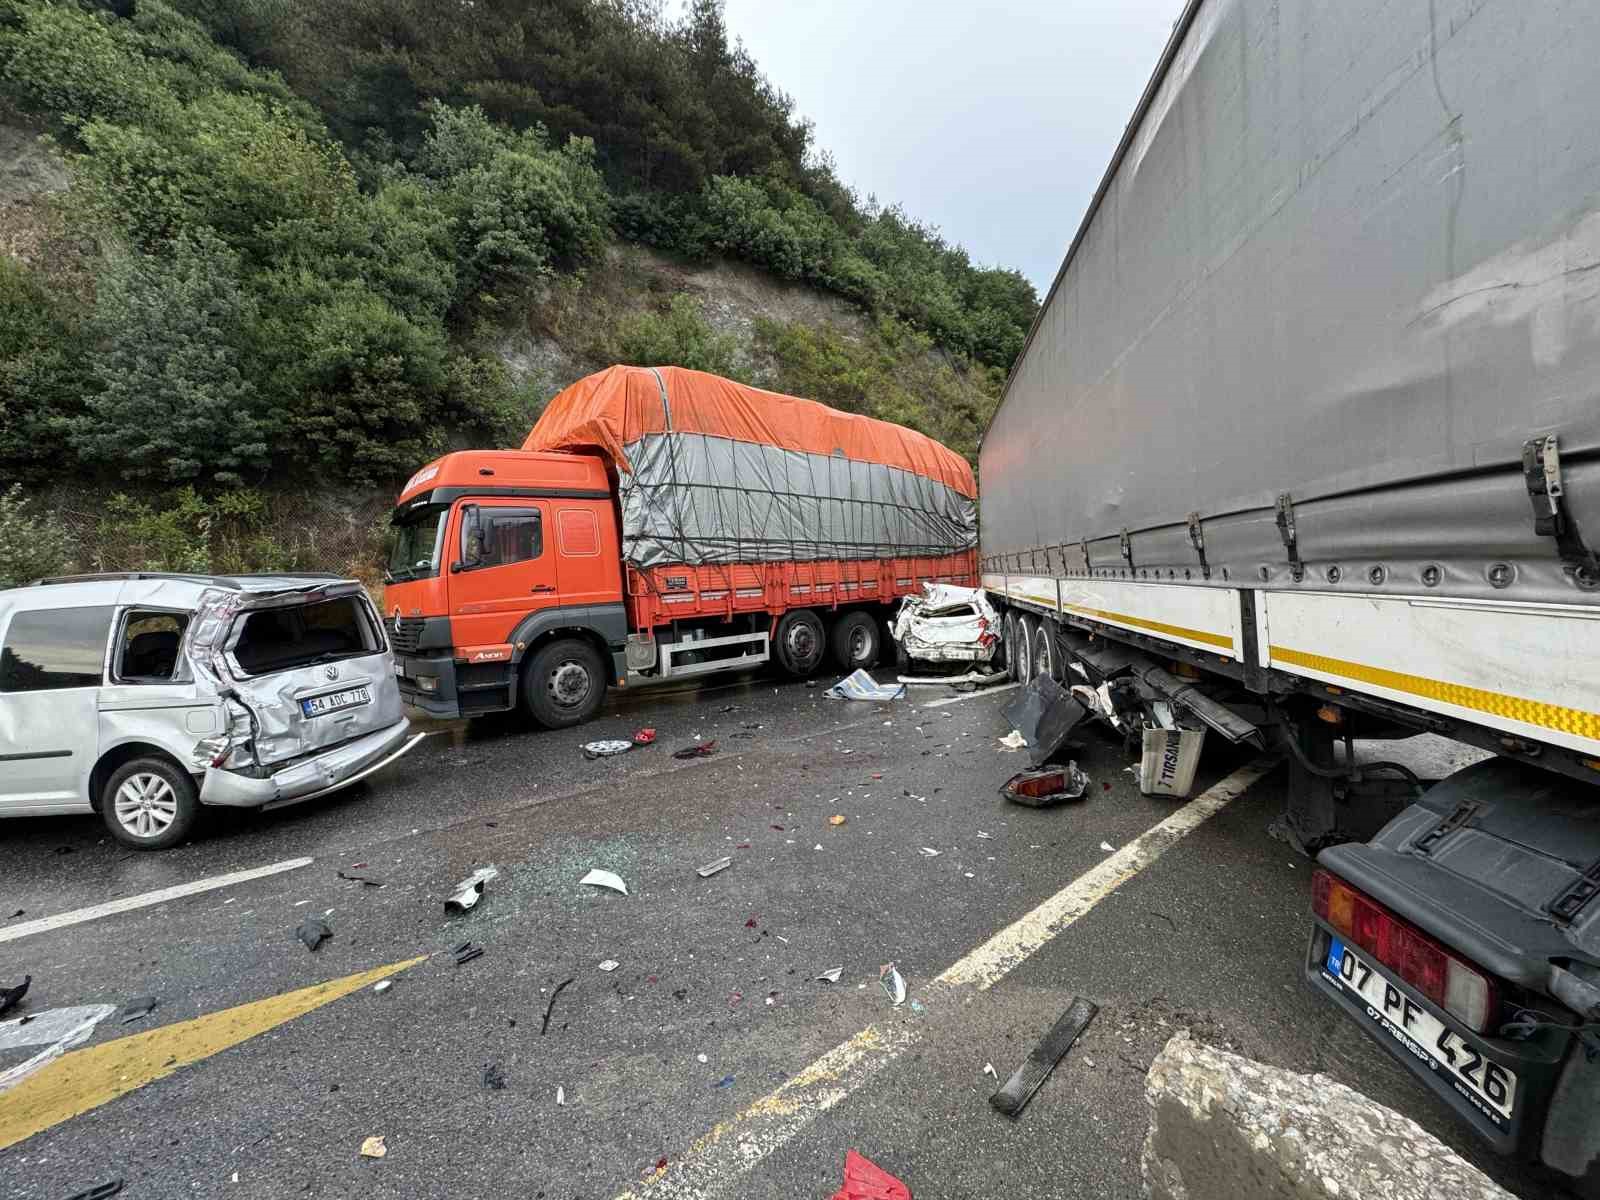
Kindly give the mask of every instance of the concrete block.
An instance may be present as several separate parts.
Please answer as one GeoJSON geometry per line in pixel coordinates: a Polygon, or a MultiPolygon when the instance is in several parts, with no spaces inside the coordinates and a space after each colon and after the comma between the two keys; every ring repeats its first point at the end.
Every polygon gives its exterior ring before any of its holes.
{"type": "Polygon", "coordinates": [[[1148,1072],[1146,1092],[1152,1118],[1141,1161],[1145,1195],[1152,1200],[1431,1200],[1516,1200],[1413,1121],[1320,1074],[1300,1075],[1205,1046],[1183,1031],[1169,1041],[1148,1072]]]}

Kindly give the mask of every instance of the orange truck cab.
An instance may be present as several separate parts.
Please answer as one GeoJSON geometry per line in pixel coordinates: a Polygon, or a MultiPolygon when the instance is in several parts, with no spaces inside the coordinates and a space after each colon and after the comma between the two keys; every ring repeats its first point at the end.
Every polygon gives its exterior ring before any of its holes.
{"type": "Polygon", "coordinates": [[[537,723],[555,729],[588,720],[610,687],[748,668],[773,660],[793,675],[811,675],[829,658],[842,673],[876,664],[888,640],[887,622],[898,599],[931,583],[977,584],[975,488],[968,463],[913,431],[679,368],[614,368],[578,382],[552,400],[521,450],[461,451],[427,464],[407,482],[397,502],[383,610],[405,701],[431,715],[453,718],[521,708],[537,723]]]}

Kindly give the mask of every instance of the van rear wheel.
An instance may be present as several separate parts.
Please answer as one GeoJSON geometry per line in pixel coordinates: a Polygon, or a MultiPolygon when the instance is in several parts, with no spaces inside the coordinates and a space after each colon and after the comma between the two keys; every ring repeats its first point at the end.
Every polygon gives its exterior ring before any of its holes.
{"type": "Polygon", "coordinates": [[[100,809],[102,817],[113,837],[124,845],[141,850],[158,850],[173,847],[192,831],[199,812],[198,792],[193,778],[169,760],[155,757],[133,759],[113,772],[101,792],[100,809]]]}
{"type": "Polygon", "coordinates": [[[522,698],[526,712],[541,726],[552,730],[574,726],[590,719],[602,703],[607,681],[604,665],[598,652],[589,642],[575,638],[561,638],[546,644],[535,653],[525,669],[522,685],[522,698]]]}

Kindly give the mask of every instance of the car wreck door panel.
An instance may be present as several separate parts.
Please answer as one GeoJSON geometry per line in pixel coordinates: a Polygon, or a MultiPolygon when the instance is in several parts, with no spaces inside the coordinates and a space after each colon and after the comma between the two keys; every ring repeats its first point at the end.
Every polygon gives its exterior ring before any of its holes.
{"type": "Polygon", "coordinates": [[[462,505],[456,516],[451,544],[455,558],[450,577],[452,638],[458,649],[505,644],[517,623],[528,614],[563,603],[558,580],[556,543],[549,526],[550,510],[548,503],[519,498],[489,499],[462,505]]]}

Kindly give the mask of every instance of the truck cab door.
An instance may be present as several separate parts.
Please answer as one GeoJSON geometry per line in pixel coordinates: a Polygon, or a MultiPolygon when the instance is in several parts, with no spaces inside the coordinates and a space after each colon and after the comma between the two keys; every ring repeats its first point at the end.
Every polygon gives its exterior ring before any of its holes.
{"type": "Polygon", "coordinates": [[[557,553],[550,525],[550,504],[545,501],[517,498],[486,498],[460,505],[447,544],[454,549],[449,583],[452,636],[458,655],[471,660],[473,649],[503,646],[510,641],[513,630],[530,613],[562,604],[556,564],[557,553]]]}

